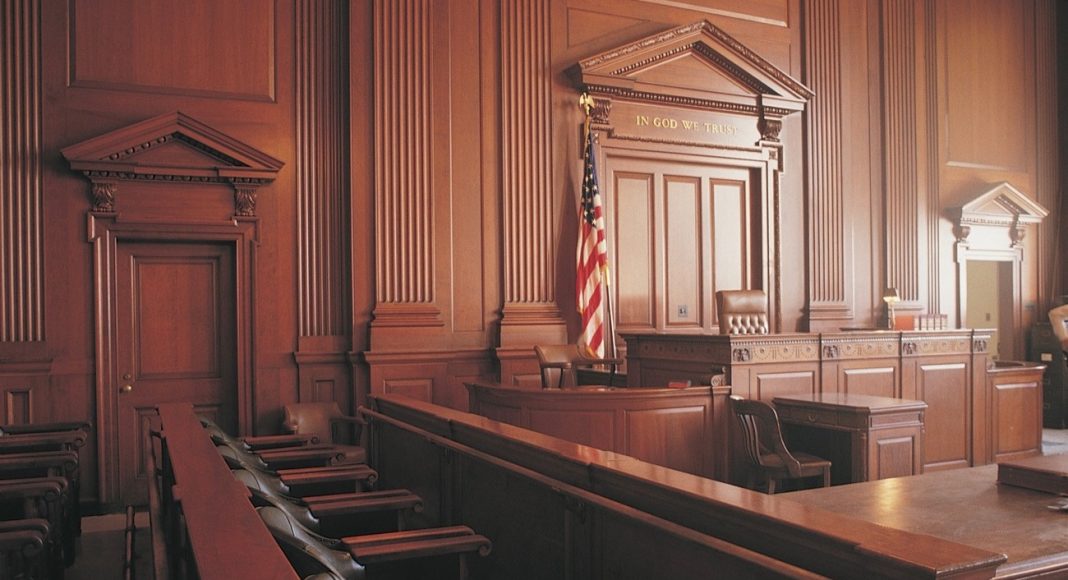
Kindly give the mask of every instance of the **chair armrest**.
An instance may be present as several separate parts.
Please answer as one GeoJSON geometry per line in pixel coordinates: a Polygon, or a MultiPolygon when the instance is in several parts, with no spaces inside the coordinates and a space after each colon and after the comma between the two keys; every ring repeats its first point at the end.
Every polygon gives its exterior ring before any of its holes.
{"type": "Polygon", "coordinates": [[[72,421],[70,422],[58,422],[0,425],[0,432],[10,434],[44,433],[49,432],[76,431],[80,430],[88,432],[91,428],[91,424],[87,422],[72,421]]]}
{"type": "Polygon", "coordinates": [[[559,362],[540,362],[539,365],[543,368],[552,368],[566,370],[572,368],[573,364],[567,361],[561,361],[559,362]]]}
{"type": "Polygon", "coordinates": [[[366,565],[407,559],[451,554],[478,553],[484,557],[490,553],[492,545],[488,538],[474,533],[471,529],[463,526],[454,527],[349,537],[342,538],[342,542],[359,563],[366,565]]]}
{"type": "Polygon", "coordinates": [[[24,499],[41,497],[48,498],[60,496],[66,490],[67,484],[63,478],[53,477],[40,477],[0,481],[0,500],[24,499]]]}
{"type": "Polygon", "coordinates": [[[46,539],[46,534],[38,530],[26,529],[0,532],[0,551],[7,553],[17,552],[24,556],[34,556],[44,550],[46,539]]]}
{"type": "Polygon", "coordinates": [[[242,441],[253,451],[258,451],[291,447],[299,447],[307,445],[319,443],[318,435],[288,434],[273,435],[250,437],[243,438],[242,441]]]}
{"type": "Polygon", "coordinates": [[[46,519],[38,518],[27,518],[23,519],[18,519],[14,520],[0,521],[0,532],[7,532],[23,530],[34,530],[39,531],[45,535],[49,534],[51,527],[46,519]]]}
{"type": "Polygon", "coordinates": [[[584,365],[620,365],[624,363],[624,360],[619,358],[583,358],[580,362],[584,365]]]}
{"type": "Polygon", "coordinates": [[[87,436],[85,432],[76,430],[70,431],[0,435],[0,453],[10,452],[19,450],[26,451],[39,451],[77,449],[85,445],[87,436]]]}
{"type": "Polygon", "coordinates": [[[420,513],[423,505],[421,497],[406,490],[401,490],[398,494],[395,489],[384,492],[369,492],[354,494],[345,494],[328,499],[326,495],[313,498],[303,498],[307,506],[317,518],[348,516],[372,512],[395,511],[410,509],[420,513]]]}
{"type": "Polygon", "coordinates": [[[63,474],[72,474],[79,468],[79,458],[76,452],[70,451],[56,451],[52,452],[21,453],[9,454],[0,454],[0,478],[8,474],[19,473],[27,471],[43,471],[61,469],[63,474]]]}

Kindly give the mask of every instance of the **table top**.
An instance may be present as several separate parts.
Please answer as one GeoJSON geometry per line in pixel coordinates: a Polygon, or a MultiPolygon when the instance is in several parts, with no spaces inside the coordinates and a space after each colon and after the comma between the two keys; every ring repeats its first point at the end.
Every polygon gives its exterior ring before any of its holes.
{"type": "Polygon", "coordinates": [[[928,406],[924,401],[867,395],[840,393],[820,393],[818,394],[802,394],[778,396],[773,399],[775,404],[784,404],[792,406],[830,408],[855,411],[860,410],[871,412],[908,410],[915,409],[924,409],[928,406]]]}
{"type": "Polygon", "coordinates": [[[999,569],[999,576],[1011,568],[1031,569],[1054,563],[1068,566],[1068,514],[1051,510],[1046,507],[1055,502],[1058,496],[997,483],[997,465],[958,469],[784,494],[780,497],[897,529],[925,534],[1008,555],[1008,562],[999,569]]]}

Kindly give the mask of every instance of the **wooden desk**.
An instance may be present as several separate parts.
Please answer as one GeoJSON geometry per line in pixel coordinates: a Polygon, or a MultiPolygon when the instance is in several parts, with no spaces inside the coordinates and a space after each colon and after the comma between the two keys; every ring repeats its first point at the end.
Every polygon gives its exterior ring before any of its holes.
{"type": "Polygon", "coordinates": [[[787,435],[788,447],[804,450],[832,461],[832,483],[851,483],[923,473],[923,458],[924,414],[928,404],[921,401],[862,395],[827,393],[775,397],[774,402],[787,435]]]}
{"type": "Polygon", "coordinates": [[[1009,560],[997,569],[997,578],[1020,577],[1048,570],[1050,578],[1068,576],[1068,519],[1064,514],[1046,509],[1057,496],[996,483],[996,465],[975,468],[929,473],[923,475],[797,492],[778,496],[785,499],[898,529],[932,536],[1007,555],[1009,560]]]}

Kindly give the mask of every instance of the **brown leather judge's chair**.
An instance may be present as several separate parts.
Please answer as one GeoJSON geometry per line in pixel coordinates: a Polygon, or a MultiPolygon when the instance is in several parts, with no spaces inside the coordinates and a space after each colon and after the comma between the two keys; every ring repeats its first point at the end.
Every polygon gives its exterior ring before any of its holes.
{"type": "Polygon", "coordinates": [[[773,406],[765,402],[734,396],[730,396],[731,406],[737,419],[746,457],[749,463],[747,488],[755,489],[759,479],[763,479],[766,484],[767,493],[774,494],[779,480],[822,476],[822,487],[830,486],[830,461],[802,452],[791,453],[784,443],[778,416],[773,406]]]}
{"type": "Polygon", "coordinates": [[[725,290],[716,292],[716,303],[720,334],[740,335],[769,334],[769,329],[767,295],[761,290],[725,290]]]}
{"type": "Polygon", "coordinates": [[[343,453],[342,463],[366,463],[366,449],[361,446],[361,438],[364,421],[358,417],[343,414],[336,402],[308,402],[288,404],[284,406],[283,428],[289,433],[300,434],[314,434],[319,436],[321,442],[331,444],[343,453]]]}
{"type": "Polygon", "coordinates": [[[575,343],[565,345],[538,345],[534,347],[539,363],[543,388],[557,388],[577,386],[577,369],[581,367],[591,367],[597,365],[604,365],[609,366],[610,372],[607,384],[612,384],[618,365],[622,364],[622,359],[616,358],[595,358],[586,356],[575,343]]]}
{"type": "Polygon", "coordinates": [[[1068,352],[1068,304],[1051,309],[1048,314],[1048,316],[1054,333],[1060,342],[1063,350],[1068,352]]]}

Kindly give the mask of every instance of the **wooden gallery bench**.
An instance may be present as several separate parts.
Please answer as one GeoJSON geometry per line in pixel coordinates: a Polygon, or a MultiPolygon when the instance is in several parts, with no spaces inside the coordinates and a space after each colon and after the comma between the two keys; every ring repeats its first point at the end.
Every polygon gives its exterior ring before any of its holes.
{"type": "Polygon", "coordinates": [[[472,578],[594,579],[814,577],[853,578],[992,578],[1006,556],[937,538],[872,524],[726,484],[638,461],[629,457],[576,444],[477,416],[393,395],[379,395],[361,412],[369,424],[369,457],[384,487],[406,487],[423,497],[426,525],[464,524],[494,539],[493,554],[472,564],[472,578]]]}

